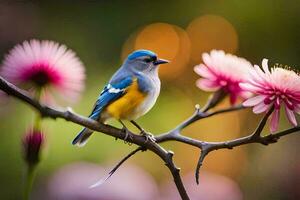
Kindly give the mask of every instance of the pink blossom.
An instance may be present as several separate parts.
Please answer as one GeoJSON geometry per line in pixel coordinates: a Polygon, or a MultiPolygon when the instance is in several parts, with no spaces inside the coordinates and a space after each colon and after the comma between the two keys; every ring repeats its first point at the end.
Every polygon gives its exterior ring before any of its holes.
{"type": "Polygon", "coordinates": [[[238,97],[247,98],[250,94],[240,88],[239,83],[245,82],[246,79],[252,66],[250,62],[243,58],[238,57],[234,55],[229,54],[225,54],[225,52],[220,50],[211,50],[210,54],[206,53],[202,54],[203,64],[195,66],[194,71],[203,77],[197,81],[196,84],[199,88],[205,91],[216,91],[222,89],[230,95],[230,99],[231,105],[235,103],[238,97]]]}
{"type": "Polygon", "coordinates": [[[72,101],[76,100],[80,93],[84,88],[85,70],[82,63],[72,50],[68,49],[65,45],[59,45],[58,43],[51,41],[44,41],[33,40],[29,41],[25,41],[21,44],[17,45],[5,56],[0,73],[4,78],[16,85],[25,87],[27,89],[35,91],[43,88],[43,99],[51,99],[55,92],[65,100],[72,101]]]}
{"type": "Polygon", "coordinates": [[[274,111],[271,117],[271,121],[270,128],[271,132],[275,132],[278,128],[279,119],[280,113],[280,107],[283,106],[285,110],[286,115],[289,121],[293,126],[297,126],[297,122],[295,117],[295,113],[299,113],[300,109],[300,77],[294,71],[277,67],[275,67],[269,70],[268,63],[268,59],[263,59],[262,64],[262,69],[258,66],[256,64],[250,74],[249,79],[246,83],[241,83],[240,86],[244,89],[257,95],[250,98],[243,103],[244,106],[249,107],[253,107],[253,113],[260,113],[268,111],[274,105],[274,111]]]}

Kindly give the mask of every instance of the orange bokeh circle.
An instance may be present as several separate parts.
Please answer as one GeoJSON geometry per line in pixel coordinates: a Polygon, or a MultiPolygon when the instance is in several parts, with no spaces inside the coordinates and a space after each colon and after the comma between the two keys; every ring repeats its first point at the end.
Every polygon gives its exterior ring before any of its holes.
{"type": "Polygon", "coordinates": [[[204,15],[193,20],[188,26],[186,30],[190,38],[192,46],[191,49],[191,58],[193,62],[197,63],[201,61],[201,54],[209,51],[213,49],[220,49],[226,51],[224,52],[233,53],[237,51],[238,45],[238,35],[233,25],[229,21],[224,18],[220,16],[214,15],[204,15]]]}
{"type": "Polygon", "coordinates": [[[171,61],[172,63],[161,66],[160,70],[160,74],[162,78],[173,79],[180,75],[184,69],[189,60],[190,52],[190,41],[188,36],[186,32],[180,27],[165,23],[154,23],[149,25],[148,25],[139,30],[132,33],[126,41],[123,46],[122,55],[122,59],[125,59],[128,54],[133,51],[139,49],[147,49],[155,52],[161,58],[171,61]]]}

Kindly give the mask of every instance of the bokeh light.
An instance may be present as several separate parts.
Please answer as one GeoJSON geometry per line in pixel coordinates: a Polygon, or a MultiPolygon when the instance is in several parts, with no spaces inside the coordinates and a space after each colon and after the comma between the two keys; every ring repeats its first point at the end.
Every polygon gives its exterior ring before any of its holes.
{"type": "Polygon", "coordinates": [[[215,15],[204,15],[193,20],[188,26],[186,30],[191,40],[192,47],[191,48],[191,58],[194,63],[197,63],[201,61],[201,54],[209,51],[213,49],[221,49],[229,53],[235,53],[238,48],[238,36],[234,26],[227,20],[223,17],[215,15]]]}
{"type": "Polygon", "coordinates": [[[169,60],[172,63],[160,67],[160,74],[162,78],[173,79],[180,75],[186,66],[189,60],[190,53],[190,41],[188,36],[184,29],[177,26],[165,23],[153,23],[142,28],[136,31],[130,35],[126,41],[123,46],[122,55],[122,60],[124,60],[129,53],[135,50],[140,49],[146,49],[151,50],[158,54],[159,57],[169,60]]]}
{"type": "MultiPolygon", "coordinates": [[[[241,189],[237,183],[233,180],[227,177],[223,176],[203,170],[201,173],[201,179],[198,186],[195,182],[195,178],[193,172],[188,174],[183,177],[183,181],[185,182],[187,191],[190,195],[190,199],[197,200],[243,200],[243,195],[241,189]]],[[[165,185],[162,189],[164,196],[163,200],[178,200],[180,199],[176,193],[177,192],[175,186],[170,182],[165,184],[165,185]]]]}
{"type": "Polygon", "coordinates": [[[120,168],[115,175],[102,184],[94,188],[88,188],[92,185],[107,175],[110,169],[106,169],[99,165],[85,162],[80,162],[67,165],[58,170],[48,179],[36,189],[33,199],[37,199],[51,200],[55,199],[68,200],[109,200],[150,200],[157,199],[158,195],[158,188],[153,178],[142,169],[136,166],[127,164],[126,166],[120,168]]]}
{"type": "Polygon", "coordinates": [[[151,50],[155,52],[161,57],[167,59],[171,61],[175,58],[180,47],[180,41],[179,37],[177,33],[174,29],[172,25],[164,23],[155,23],[147,26],[139,33],[135,41],[135,45],[134,48],[137,49],[147,49],[151,50]]]}

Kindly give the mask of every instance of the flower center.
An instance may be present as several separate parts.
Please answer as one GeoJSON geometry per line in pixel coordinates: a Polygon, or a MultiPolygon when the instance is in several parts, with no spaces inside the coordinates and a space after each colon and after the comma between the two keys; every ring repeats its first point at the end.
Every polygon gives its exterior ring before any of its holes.
{"type": "Polygon", "coordinates": [[[239,93],[241,90],[239,86],[239,83],[237,82],[232,81],[228,80],[227,81],[221,80],[220,81],[220,86],[221,84],[223,88],[226,92],[231,93],[239,93]]]}
{"type": "Polygon", "coordinates": [[[264,99],[264,103],[267,104],[272,104],[270,103],[274,102],[275,108],[278,109],[280,108],[280,105],[283,101],[287,107],[291,110],[294,110],[295,108],[294,103],[292,98],[290,98],[289,94],[283,91],[272,89],[274,90],[269,90],[265,92],[265,96],[266,95],[268,96],[264,99]]]}
{"type": "Polygon", "coordinates": [[[42,71],[37,71],[33,74],[32,75],[30,78],[30,80],[36,84],[37,85],[41,87],[45,86],[46,85],[50,82],[50,78],[48,74],[45,71],[41,70],[42,71]]]}
{"type": "Polygon", "coordinates": [[[57,71],[52,68],[47,64],[43,63],[39,63],[34,65],[30,68],[26,69],[26,70],[23,74],[23,81],[26,82],[31,82],[36,86],[40,87],[44,87],[47,85],[52,84],[56,84],[60,81],[61,77],[59,75],[57,71]]]}

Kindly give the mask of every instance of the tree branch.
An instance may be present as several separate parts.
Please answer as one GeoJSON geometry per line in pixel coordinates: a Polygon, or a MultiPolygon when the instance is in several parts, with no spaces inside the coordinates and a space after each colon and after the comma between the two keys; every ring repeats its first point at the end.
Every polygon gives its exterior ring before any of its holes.
{"type": "MultiPolygon", "coordinates": [[[[139,146],[137,149],[121,160],[118,164],[112,171],[117,170],[120,165],[137,152],[141,150],[150,150],[161,158],[165,163],[172,175],[180,195],[183,200],[188,200],[189,198],[181,179],[180,170],[173,162],[173,152],[167,151],[158,144],[160,143],[170,141],[178,141],[199,148],[201,151],[199,160],[196,169],[196,180],[198,184],[199,170],[202,165],[205,158],[208,154],[214,150],[225,149],[231,149],[238,146],[253,143],[257,143],[265,145],[271,144],[276,142],[283,136],[300,131],[300,127],[299,126],[282,131],[274,134],[270,134],[265,136],[261,136],[261,133],[266,123],[268,118],[272,112],[273,108],[269,110],[265,116],[263,117],[255,131],[250,135],[232,140],[221,142],[209,142],[197,140],[186,136],[181,135],[182,129],[199,120],[219,114],[239,110],[245,108],[241,105],[239,105],[211,112],[208,111],[224,98],[224,93],[218,91],[219,93],[214,94],[209,100],[207,104],[201,110],[198,105],[194,114],[189,118],[173,129],[165,133],[156,136],[156,142],[147,141],[145,137],[129,132],[128,142],[134,143],[139,146]]],[[[126,133],[121,130],[111,126],[103,124],[77,114],[69,110],[65,111],[58,110],[44,105],[37,101],[27,92],[18,88],[5,80],[0,75],[0,89],[12,96],[30,105],[40,113],[42,117],[49,117],[54,119],[61,118],[86,127],[93,130],[124,140],[126,133]]]]}
{"type": "MultiPolygon", "coordinates": [[[[88,118],[79,115],[74,113],[69,110],[65,111],[61,111],[51,108],[40,103],[31,97],[29,93],[23,90],[18,88],[12,84],[8,82],[0,76],[0,89],[7,93],[9,95],[13,96],[22,101],[27,103],[40,112],[42,117],[49,117],[54,119],[58,118],[62,118],[68,121],[71,121],[75,123],[86,127],[95,131],[101,132],[108,135],[124,140],[126,133],[121,130],[111,126],[100,123],[88,118]]],[[[159,144],[149,141],[147,141],[145,137],[140,135],[137,135],[131,132],[128,132],[129,136],[128,142],[136,144],[144,149],[148,149],[153,152],[161,158],[169,169],[172,175],[180,195],[183,200],[190,200],[187,194],[183,184],[179,173],[180,169],[175,166],[172,159],[171,153],[162,148],[159,144]]]]}
{"type": "Polygon", "coordinates": [[[199,183],[199,171],[205,158],[210,152],[214,150],[225,149],[232,149],[235,147],[243,145],[252,143],[256,143],[266,145],[270,144],[275,143],[280,139],[280,137],[293,133],[294,133],[300,130],[300,126],[299,126],[279,132],[274,134],[270,134],[265,136],[261,136],[261,133],[265,125],[268,118],[271,114],[273,111],[273,106],[265,115],[262,119],[253,133],[247,136],[228,141],[222,142],[206,142],[202,143],[200,157],[197,165],[195,174],[196,178],[196,182],[199,183]]]}
{"type": "MultiPolygon", "coordinates": [[[[246,108],[241,105],[239,105],[233,106],[229,108],[222,109],[212,112],[204,112],[200,111],[200,108],[197,104],[195,107],[195,111],[193,115],[183,122],[177,126],[173,129],[165,133],[159,135],[155,137],[158,143],[170,140],[184,141],[186,140],[189,142],[186,143],[193,145],[193,141],[192,142],[188,140],[193,140],[195,139],[189,139],[180,136],[181,129],[182,130],[193,123],[202,119],[210,117],[216,115],[229,112],[240,110],[246,108]]],[[[195,145],[199,147],[199,143],[198,143],[195,145]]]]}

